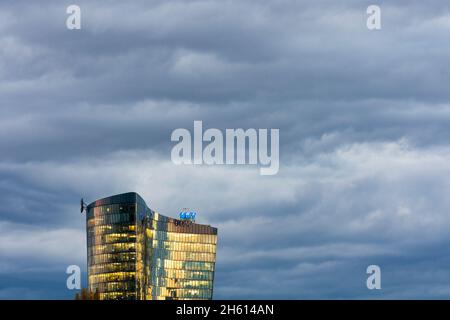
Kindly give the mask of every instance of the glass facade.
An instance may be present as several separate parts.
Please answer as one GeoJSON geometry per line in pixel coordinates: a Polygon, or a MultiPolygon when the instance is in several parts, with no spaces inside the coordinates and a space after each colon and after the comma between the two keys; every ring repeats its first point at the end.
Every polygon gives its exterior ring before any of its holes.
{"type": "Polygon", "coordinates": [[[176,300],[199,299],[211,299],[213,294],[213,286],[217,239],[217,229],[210,226],[166,217],[150,209],[137,193],[127,193],[98,200],[87,206],[87,237],[88,283],[89,289],[94,292],[98,290],[101,299],[176,300]]]}

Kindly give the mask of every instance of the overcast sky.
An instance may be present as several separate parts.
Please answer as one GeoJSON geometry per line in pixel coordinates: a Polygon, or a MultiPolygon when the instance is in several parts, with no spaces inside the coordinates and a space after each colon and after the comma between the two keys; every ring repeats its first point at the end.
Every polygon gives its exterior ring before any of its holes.
{"type": "Polygon", "coordinates": [[[77,263],[86,272],[85,216],[79,213],[79,198],[90,200],[136,190],[153,210],[175,217],[181,208],[190,207],[198,211],[197,221],[220,228],[214,294],[216,299],[237,298],[450,298],[450,4],[448,0],[436,1],[287,0],[147,1],[1,1],[0,5],[0,298],[73,298],[75,293],[66,289],[66,266],[77,263]],[[178,127],[193,130],[193,120],[202,120],[204,128],[280,128],[280,169],[277,175],[262,177],[254,166],[176,166],[170,161],[171,132],[178,127]],[[82,30],[66,29],[66,6],[76,3],[82,9],[82,30]],[[366,289],[366,268],[373,263],[382,267],[382,290],[366,289]],[[382,30],[368,31],[366,7],[377,3],[382,9],[382,30]]]}

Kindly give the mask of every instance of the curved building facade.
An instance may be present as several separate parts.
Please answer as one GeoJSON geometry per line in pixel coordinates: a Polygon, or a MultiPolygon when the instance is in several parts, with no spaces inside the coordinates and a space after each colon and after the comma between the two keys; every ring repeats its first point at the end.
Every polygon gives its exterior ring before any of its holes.
{"type": "Polygon", "coordinates": [[[149,208],[141,197],[136,193],[126,193],[101,199],[89,204],[86,209],[88,286],[91,291],[98,291],[100,299],[107,300],[114,299],[163,300],[212,299],[217,239],[217,228],[163,216],[149,208]]]}

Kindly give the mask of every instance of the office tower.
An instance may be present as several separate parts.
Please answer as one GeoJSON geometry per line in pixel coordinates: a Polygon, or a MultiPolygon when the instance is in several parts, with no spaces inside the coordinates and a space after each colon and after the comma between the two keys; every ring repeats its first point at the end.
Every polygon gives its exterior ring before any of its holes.
{"type": "Polygon", "coordinates": [[[195,223],[191,217],[179,219],[164,216],[150,209],[142,198],[136,193],[126,193],[101,199],[93,202],[86,207],[88,282],[89,291],[98,291],[100,299],[126,299],[149,300],[161,299],[165,300],[204,299],[212,299],[217,239],[217,228],[195,223]]]}

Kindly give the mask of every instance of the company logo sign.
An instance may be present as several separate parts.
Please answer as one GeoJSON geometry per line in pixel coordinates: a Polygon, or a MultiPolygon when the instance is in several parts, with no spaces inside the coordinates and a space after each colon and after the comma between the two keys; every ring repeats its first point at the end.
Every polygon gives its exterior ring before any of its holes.
{"type": "Polygon", "coordinates": [[[188,210],[183,209],[179,214],[180,220],[186,220],[195,221],[196,213],[196,212],[188,210]]]}

